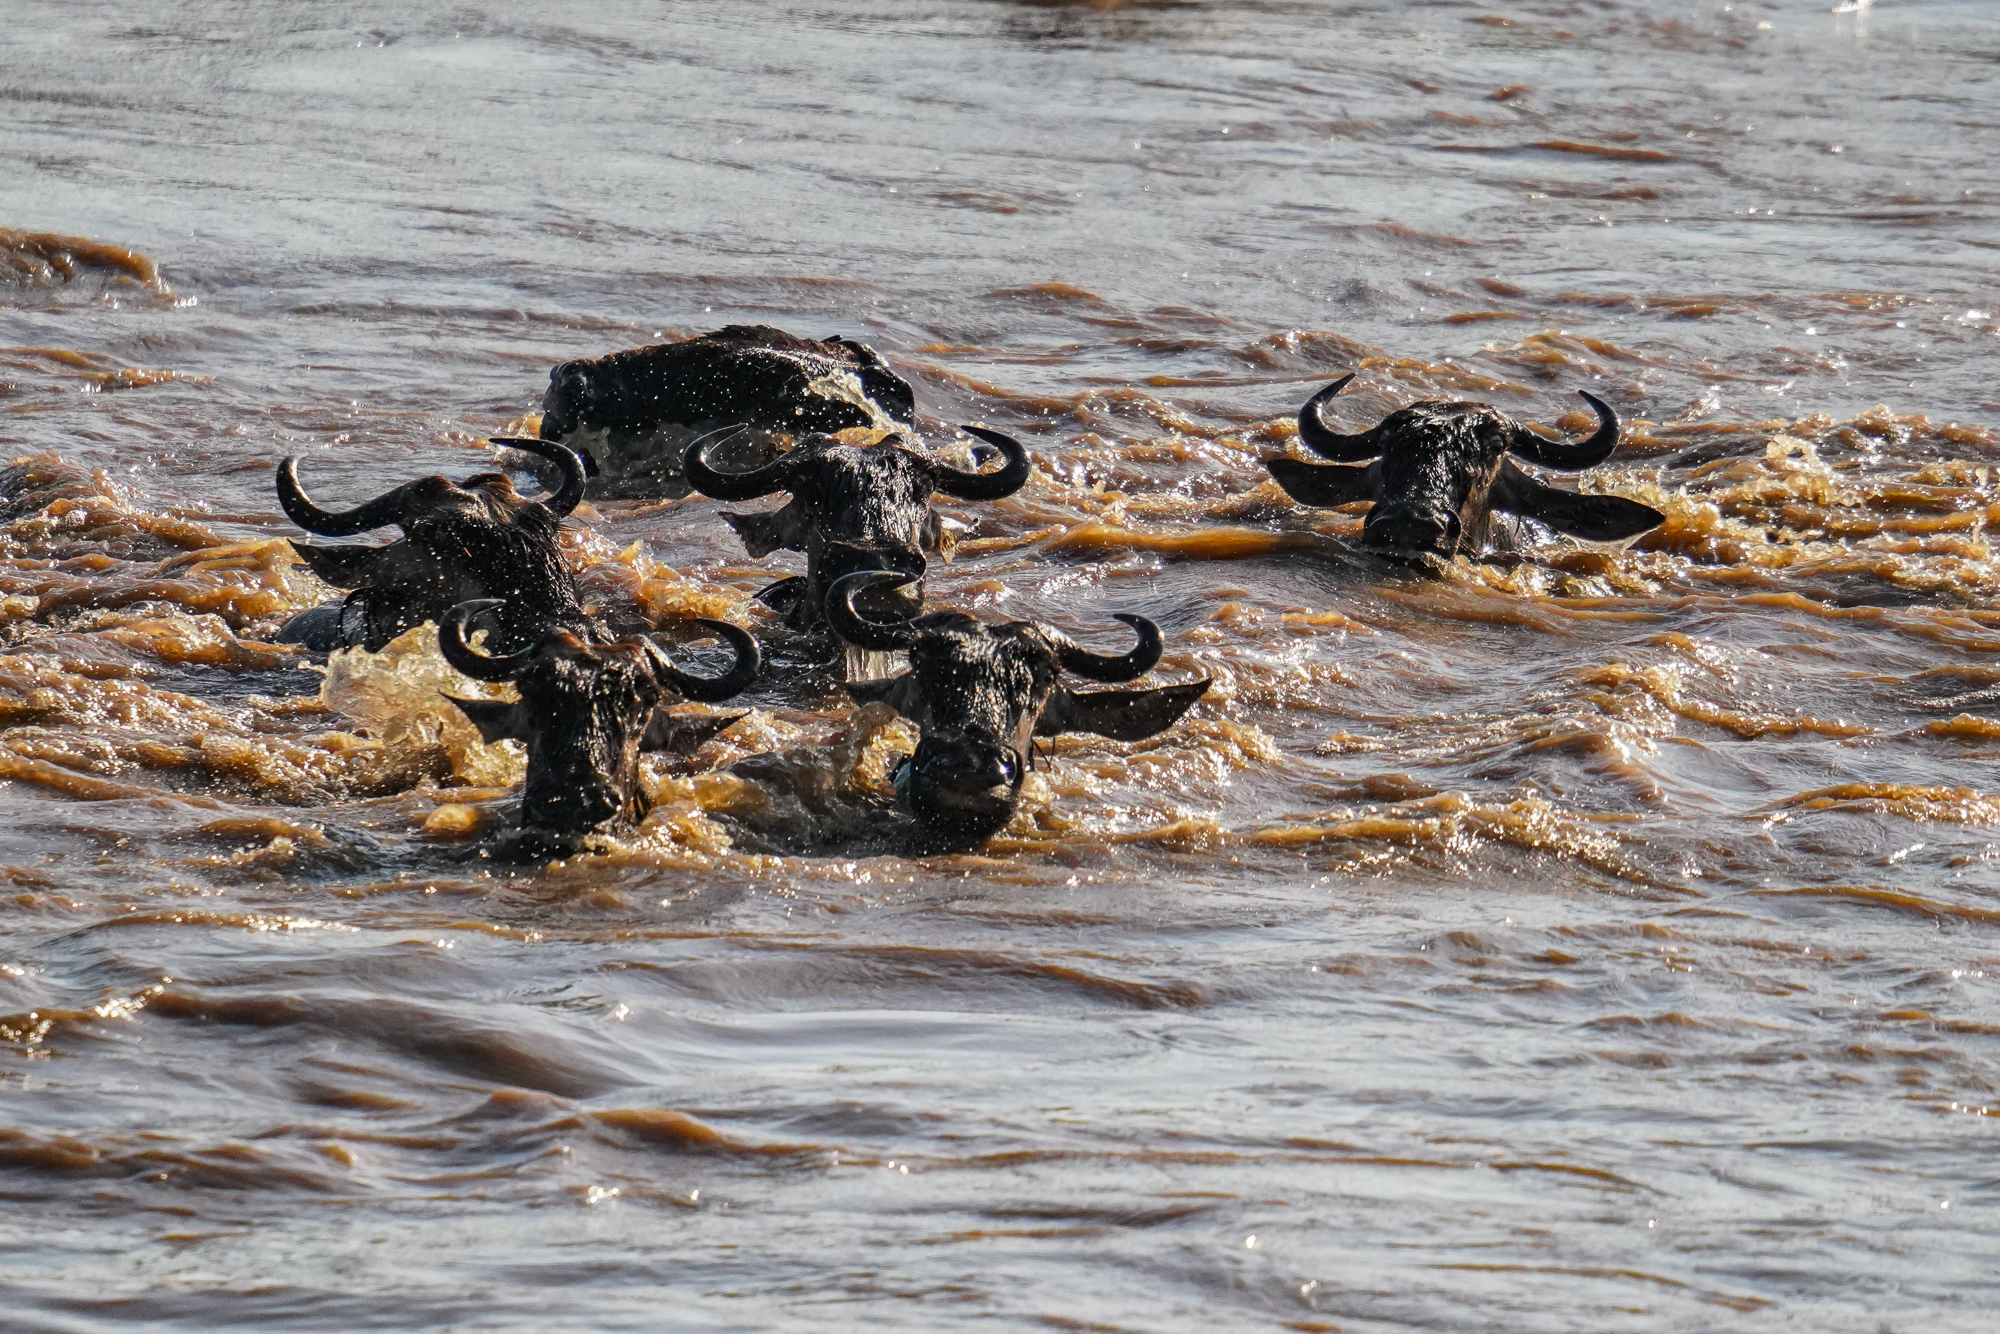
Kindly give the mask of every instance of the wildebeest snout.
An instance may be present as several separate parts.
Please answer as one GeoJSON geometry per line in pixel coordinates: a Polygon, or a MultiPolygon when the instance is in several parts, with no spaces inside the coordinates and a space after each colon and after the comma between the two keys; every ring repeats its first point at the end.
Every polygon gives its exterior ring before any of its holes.
{"type": "Polygon", "coordinates": [[[1368,548],[1393,554],[1415,555],[1426,553],[1448,556],[1458,547],[1462,523],[1457,513],[1434,507],[1412,507],[1376,505],[1365,518],[1362,531],[1362,544],[1368,548]]]}
{"type": "Polygon", "coordinates": [[[984,839],[1001,830],[1011,819],[1026,770],[1018,752],[987,737],[962,733],[925,737],[896,775],[899,798],[921,823],[937,832],[968,839],[984,839]]]}
{"type": "Polygon", "coordinates": [[[601,396],[591,375],[588,363],[572,362],[559,365],[552,370],[539,430],[540,438],[559,442],[572,433],[603,415],[601,396]]]}

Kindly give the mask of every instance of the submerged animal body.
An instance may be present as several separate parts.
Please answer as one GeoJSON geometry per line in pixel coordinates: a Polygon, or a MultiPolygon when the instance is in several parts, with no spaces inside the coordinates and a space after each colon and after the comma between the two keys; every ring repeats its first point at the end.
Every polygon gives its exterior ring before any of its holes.
{"type": "MultiPolygon", "coordinates": [[[[740,427],[798,437],[859,427],[911,426],[915,420],[914,390],[870,347],[848,338],[804,339],[769,326],[734,325],[678,343],[652,345],[555,366],[544,398],[540,438],[571,444],[594,470],[589,495],[616,498],[681,497],[689,492],[680,466],[689,438],[707,431],[740,427]]],[[[770,458],[769,441],[749,440],[753,464],[770,458]]]]}
{"type": "Polygon", "coordinates": [[[1155,666],[1163,648],[1158,628],[1143,616],[1117,615],[1139,635],[1139,644],[1123,655],[1092,654],[1052,627],[1036,622],[983,623],[960,611],[944,610],[897,622],[870,621],[857,614],[852,600],[863,588],[901,583],[909,577],[897,571],[864,571],[845,576],[834,585],[826,610],[845,639],[874,651],[905,650],[910,670],[887,680],[848,683],[845,688],[860,703],[886,702],[921,729],[918,749],[895,774],[899,800],[939,849],[974,847],[1003,828],[1011,818],[1031,759],[1033,737],[1084,731],[1127,742],[1147,738],[1170,727],[1208,690],[1209,680],[1143,690],[1071,691],[1059,683],[1063,672],[1107,684],[1133,681],[1155,666]]]}
{"type": "Polygon", "coordinates": [[[470,601],[451,609],[439,626],[439,650],[451,665],[476,680],[514,682],[521,696],[517,702],[452,699],[490,743],[504,739],[520,741],[528,754],[519,818],[522,828],[553,844],[574,839],[612,820],[642,818],[647,804],[638,784],[638,757],[642,749],[690,749],[735,720],[731,717],[675,718],[662,710],[681,699],[712,703],[732,698],[753,683],[762,664],[757,642],[746,631],[722,621],[700,621],[731,645],[736,661],[718,677],[698,677],[679,669],[653,639],[630,638],[594,645],[565,629],[551,629],[530,648],[492,657],[469,646],[465,633],[473,616],[496,609],[492,601],[470,601]]]}
{"type": "Polygon", "coordinates": [[[1373,502],[1363,524],[1363,546],[1405,558],[1477,553],[1487,542],[1493,512],[1502,511],[1534,519],[1561,533],[1598,542],[1632,537],[1663,523],[1665,516],[1655,509],[1621,497],[1583,494],[1552,487],[1522,470],[1509,455],[1559,471],[1578,471],[1606,461],[1618,445],[1620,426],[1616,413],[1597,396],[1581,393],[1599,417],[1599,427],[1587,440],[1571,443],[1547,439],[1486,404],[1433,400],[1402,407],[1365,433],[1342,434],[1325,425],[1322,409],[1353,378],[1351,374],[1322,389],[1298,413],[1300,441],[1333,464],[1315,465],[1279,455],[1264,460],[1273,478],[1294,499],[1311,506],[1334,506],[1364,500],[1373,502]]]}
{"type": "Polygon", "coordinates": [[[473,599],[498,599],[493,630],[495,647],[511,650],[535,643],[551,626],[581,629],[586,623],[575,580],[557,545],[561,522],[582,498],[584,466],[568,448],[538,440],[504,439],[495,442],[535,453],[550,462],[560,480],[556,492],[543,501],[521,497],[503,473],[481,473],[457,484],[439,475],[414,480],[346,512],[327,511],[310,500],[297,481],[297,458],[287,458],[277,472],[277,494],[285,513],[296,525],[317,536],[346,537],[396,525],[403,537],[386,545],[292,543],[301,558],[326,583],[351,590],[341,603],[312,609],[290,620],[278,637],[319,651],[358,646],[377,652],[403,631],[440,618],[454,606],[473,599]]]}
{"type": "Polygon", "coordinates": [[[793,499],[778,511],[752,514],[724,513],[754,559],[780,549],[803,551],[808,573],[771,584],[758,597],[785,615],[790,627],[805,632],[828,626],[828,593],[841,578],[860,571],[894,570],[907,577],[903,596],[872,593],[873,610],[907,618],[920,609],[926,553],[942,551],[942,522],[929,503],[934,493],[968,501],[994,501],[1015,493],[1029,477],[1030,459],[1026,449],[1007,435],[977,427],[965,427],[968,432],[999,449],[1004,466],[989,472],[965,472],[892,440],[869,446],[847,446],[828,436],[814,436],[765,467],[737,474],[713,469],[704,458],[705,442],[688,449],[684,473],[700,494],[728,501],[746,501],[785,490],[793,499]]]}

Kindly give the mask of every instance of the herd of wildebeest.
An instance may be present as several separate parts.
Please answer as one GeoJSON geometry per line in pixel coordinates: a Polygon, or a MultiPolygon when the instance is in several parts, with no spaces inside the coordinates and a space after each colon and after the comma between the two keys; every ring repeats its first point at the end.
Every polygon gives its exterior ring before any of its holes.
{"type": "MultiPolygon", "coordinates": [[[[913,851],[975,849],[1010,822],[1039,737],[1079,731],[1132,742],[1169,729],[1208,688],[1208,680],[1147,689],[1071,690],[1064,675],[1113,686],[1142,678],[1162,656],[1161,632],[1144,616],[1119,614],[1138,642],[1119,656],[1090,652],[1044,622],[985,622],[959,609],[924,610],[926,558],[948,548],[949,536],[931,498],[988,503],[1016,493],[1031,477],[1029,451],[1003,433],[970,426],[972,469],[952,466],[921,446],[913,390],[874,350],[849,339],[808,340],[765,326],[733,326],[697,337],[559,365],[551,373],[537,437],[495,439],[549,494],[525,499],[503,472],[412,480],[349,510],[326,510],[306,496],[293,457],[277,471],[277,495],[289,519],[318,538],[349,538],[395,526],[403,535],[389,545],[294,543],[310,570],[346,597],[295,616],[279,637],[319,653],[358,646],[376,652],[410,628],[434,622],[442,656],[466,677],[516,685],[519,701],[454,700],[488,742],[511,737],[526,747],[526,777],[512,846],[557,854],[645,814],[637,757],[643,749],[689,749],[734,719],[669,713],[678,701],[725,702],[772,673],[776,665],[746,629],[716,619],[699,622],[733,651],[733,665],[715,677],[686,672],[650,634],[621,633],[587,610],[558,541],[564,519],[584,499],[704,496],[737,503],[785,492],[790,501],[777,511],[722,514],[757,560],[781,549],[803,552],[807,571],[761,590],[798,677],[801,696],[823,691],[864,653],[903,652],[908,669],[890,678],[839,681],[856,702],[885,702],[919,729],[919,745],[891,774],[913,851]]],[[[1524,471],[1515,459],[1569,473],[1603,462],[1618,445],[1620,422],[1610,406],[1585,392],[1599,426],[1580,443],[1550,439],[1482,403],[1414,402],[1362,433],[1337,432],[1324,416],[1351,375],[1317,392],[1298,413],[1299,440],[1328,464],[1275,455],[1263,461],[1286,494],[1309,507],[1368,501],[1362,546],[1408,561],[1481,550],[1498,513],[1590,541],[1621,541],[1660,524],[1663,514],[1628,499],[1558,489],[1524,471]]]]}

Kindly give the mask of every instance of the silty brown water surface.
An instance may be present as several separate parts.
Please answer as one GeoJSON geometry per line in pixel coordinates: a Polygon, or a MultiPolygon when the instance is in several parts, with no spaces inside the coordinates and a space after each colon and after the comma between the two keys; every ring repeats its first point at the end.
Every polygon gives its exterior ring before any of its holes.
{"type": "MultiPolygon", "coordinates": [[[[1977,1330],[1994,1310],[2000,1044],[2000,598],[1995,367],[2000,25],[1985,4],[1669,3],[1298,3],[463,6],[15,3],[0,38],[0,446],[1,775],[0,1184],[9,1330],[626,1329],[1977,1330]],[[315,495],[346,503],[428,470],[479,471],[485,438],[532,414],[551,363],[739,321],[866,337],[913,380],[926,413],[1019,433],[1041,468],[1013,501],[951,510],[968,528],[933,597],[1123,647],[1110,611],[1144,612],[1169,632],[1164,679],[1216,679],[1186,724],[1144,745],[1060,740],[1014,827],[980,857],[784,856],[786,830],[850,819],[838,796],[732,781],[717,765],[777,747],[807,776],[840,757],[838,717],[771,699],[689,772],[655,772],[661,806],[641,833],[550,868],[484,869],[452,854],[502,819],[519,761],[439,729],[442,668],[419,641],[320,678],[269,636],[324,593],[287,559],[271,468],[298,452],[315,495]],[[1256,465],[1314,387],[1359,365],[1343,424],[1428,396],[1472,397],[1569,427],[1586,386],[1629,418],[1626,449],[1586,483],[1656,504],[1670,520],[1623,552],[1551,545],[1422,576],[1356,551],[1359,513],[1297,510],[1256,465]]],[[[581,510],[572,549],[600,606],[763,622],[748,596],[768,578],[702,499],[581,510]]],[[[864,788],[903,736],[847,745],[864,788]]]]}

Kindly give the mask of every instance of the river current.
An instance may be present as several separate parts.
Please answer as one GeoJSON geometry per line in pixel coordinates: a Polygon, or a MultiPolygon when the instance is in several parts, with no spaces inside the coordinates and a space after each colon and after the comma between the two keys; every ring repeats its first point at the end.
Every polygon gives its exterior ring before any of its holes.
{"type": "MultiPolygon", "coordinates": [[[[1975,1331],[2000,1307],[2000,388],[2000,11],[1972,0],[1146,2],[484,5],[9,0],[0,42],[0,766],[0,1327],[9,1331],[612,1330],[1975,1331]],[[913,382],[929,429],[982,420],[1030,445],[1038,471],[1011,501],[945,508],[964,528],[933,602],[1055,622],[1092,647],[1123,650],[1117,610],[1155,617],[1169,643],[1157,680],[1215,680],[1188,720],[1148,743],[1057,740],[1014,825],[979,855],[910,859],[788,853],[799,827],[838,836],[840,805],[731,778],[721,766],[766,749],[878,792],[897,727],[861,744],[831,702],[770,700],[689,766],[651,771],[659,804],[640,832],[548,866],[487,866],[457,854],[505,821],[519,758],[453,731],[436,691],[452,682],[422,636],[320,672],[271,636],[326,593],[289,556],[272,470],[295,453],[317,498],[345,505],[429,471],[482,471],[488,436],[531,428],[551,364],[736,323],[865,338],[913,382]],[[1668,522],[1621,549],[1556,543],[1418,573],[1359,550],[1360,511],[1296,507],[1261,468],[1315,388],[1358,368],[1337,419],[1352,430],[1418,398],[1479,398],[1549,427],[1586,428],[1579,387],[1619,408],[1627,443],[1583,485],[1652,503],[1668,522]]],[[[589,596],[671,625],[690,613],[769,625],[750,595],[789,565],[749,561],[710,500],[586,504],[567,539],[589,596]]]]}

